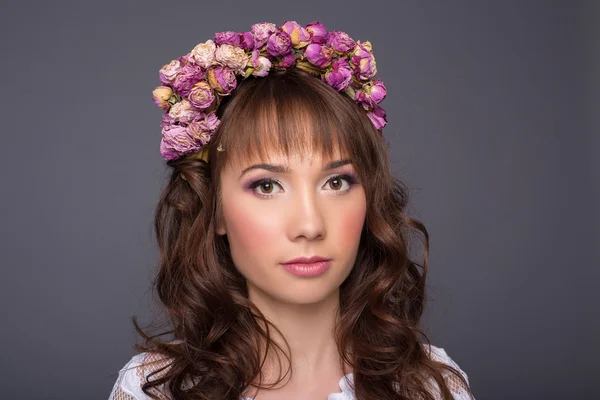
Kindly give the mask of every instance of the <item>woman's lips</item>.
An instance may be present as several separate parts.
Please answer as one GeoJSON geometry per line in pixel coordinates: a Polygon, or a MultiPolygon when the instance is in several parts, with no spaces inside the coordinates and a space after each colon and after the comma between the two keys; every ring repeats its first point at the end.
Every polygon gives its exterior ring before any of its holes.
{"type": "Polygon", "coordinates": [[[331,260],[327,259],[322,259],[324,260],[314,262],[306,263],[299,262],[289,263],[282,263],[283,268],[294,275],[304,277],[309,277],[318,276],[326,272],[330,268],[331,264],[331,260]]]}
{"type": "Polygon", "coordinates": [[[296,264],[303,263],[308,264],[323,261],[329,261],[330,259],[321,256],[315,255],[317,256],[307,257],[300,257],[287,261],[281,264],[296,264]]]}

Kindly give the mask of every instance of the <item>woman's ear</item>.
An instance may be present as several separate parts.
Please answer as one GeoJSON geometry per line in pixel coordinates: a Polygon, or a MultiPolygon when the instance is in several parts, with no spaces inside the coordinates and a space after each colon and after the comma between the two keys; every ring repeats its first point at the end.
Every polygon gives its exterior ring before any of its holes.
{"type": "Polygon", "coordinates": [[[226,235],[226,230],[224,226],[225,225],[221,223],[217,223],[216,232],[219,235],[226,235]]]}

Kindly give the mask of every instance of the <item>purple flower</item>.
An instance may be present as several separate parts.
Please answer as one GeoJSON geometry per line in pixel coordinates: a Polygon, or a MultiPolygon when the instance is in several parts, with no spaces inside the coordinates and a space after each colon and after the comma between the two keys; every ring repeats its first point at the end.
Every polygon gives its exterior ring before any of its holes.
{"type": "Polygon", "coordinates": [[[173,118],[167,113],[165,113],[164,115],[163,113],[162,119],[160,123],[160,126],[163,128],[170,125],[174,124],[173,118]]]}
{"type": "Polygon", "coordinates": [[[220,121],[217,116],[215,112],[210,112],[212,113],[207,114],[205,118],[200,122],[201,125],[206,131],[213,132],[217,129],[220,123],[220,121]]]}
{"type": "Polygon", "coordinates": [[[353,50],[357,43],[352,39],[344,32],[335,30],[330,32],[327,39],[327,44],[334,48],[337,52],[344,53],[353,50]]]}
{"type": "Polygon", "coordinates": [[[178,94],[186,97],[193,85],[204,78],[204,71],[200,66],[192,64],[184,64],[179,73],[173,82],[173,87],[178,94]]]}
{"type": "Polygon", "coordinates": [[[272,34],[277,30],[277,26],[273,23],[263,22],[264,23],[259,23],[251,25],[251,31],[254,37],[254,47],[259,48],[263,46],[267,41],[272,34]]]}
{"type": "Polygon", "coordinates": [[[252,33],[253,32],[244,32],[240,34],[240,47],[245,50],[252,50],[254,47],[254,39],[252,33]]]}
{"type": "Polygon", "coordinates": [[[315,21],[310,23],[306,26],[306,30],[310,33],[312,43],[321,44],[325,44],[327,39],[328,33],[324,26],[319,22],[315,21]]]}
{"type": "Polygon", "coordinates": [[[355,102],[362,105],[366,110],[370,110],[377,106],[386,96],[387,92],[385,86],[381,80],[377,80],[368,83],[364,85],[362,90],[357,90],[354,98],[355,102]]]}
{"type": "Polygon", "coordinates": [[[382,129],[387,123],[385,110],[382,107],[379,106],[375,107],[373,111],[369,112],[366,113],[369,118],[373,123],[378,130],[382,129]]]}
{"type": "Polygon", "coordinates": [[[213,103],[215,99],[214,91],[211,87],[208,82],[202,80],[195,84],[190,91],[188,98],[189,103],[195,108],[203,110],[210,107],[213,103]]]}
{"type": "Polygon", "coordinates": [[[264,56],[260,56],[259,50],[255,48],[252,52],[252,67],[254,70],[251,75],[261,77],[267,76],[269,72],[272,65],[270,60],[264,56]]]}
{"type": "Polygon", "coordinates": [[[337,90],[342,91],[346,89],[349,85],[351,81],[352,77],[352,70],[346,58],[340,58],[332,63],[331,69],[326,72],[323,79],[331,86],[337,90]]]}
{"type": "Polygon", "coordinates": [[[228,44],[233,46],[240,47],[240,34],[236,32],[230,31],[227,31],[223,32],[219,32],[215,34],[215,41],[214,41],[216,45],[228,44]]]}
{"type": "Polygon", "coordinates": [[[281,68],[288,68],[295,64],[296,59],[296,55],[292,52],[291,52],[279,60],[278,66],[281,68]]]}
{"type": "Polygon", "coordinates": [[[331,62],[334,55],[334,50],[330,47],[325,45],[315,44],[314,43],[307,46],[305,51],[305,55],[309,62],[314,65],[320,68],[324,68],[330,65],[331,62]]]}
{"type": "Polygon", "coordinates": [[[214,112],[210,112],[203,120],[196,121],[188,126],[188,134],[203,146],[207,144],[210,140],[214,132],[220,124],[220,121],[214,112]]]}
{"type": "Polygon", "coordinates": [[[285,55],[292,51],[292,44],[290,35],[286,32],[279,30],[272,34],[269,38],[267,44],[267,52],[272,55],[276,57],[284,56],[285,55]]]}
{"type": "Polygon", "coordinates": [[[189,136],[186,128],[178,125],[167,125],[162,128],[162,139],[160,145],[160,152],[163,157],[168,160],[179,158],[184,154],[196,151],[201,147],[193,138],[189,136]]]}
{"type": "Polygon", "coordinates": [[[302,48],[310,43],[310,33],[304,28],[298,24],[294,21],[287,21],[282,25],[281,29],[290,35],[292,46],[295,48],[302,48]]]}
{"type": "Polygon", "coordinates": [[[208,71],[208,80],[212,88],[222,95],[228,95],[232,90],[236,88],[237,84],[236,76],[232,70],[225,66],[221,66],[217,65],[212,67],[208,71]]]}
{"type": "Polygon", "coordinates": [[[373,77],[376,73],[376,63],[372,53],[372,48],[370,42],[361,43],[359,41],[353,52],[351,58],[351,65],[355,73],[355,75],[359,80],[366,81],[373,77]]]}

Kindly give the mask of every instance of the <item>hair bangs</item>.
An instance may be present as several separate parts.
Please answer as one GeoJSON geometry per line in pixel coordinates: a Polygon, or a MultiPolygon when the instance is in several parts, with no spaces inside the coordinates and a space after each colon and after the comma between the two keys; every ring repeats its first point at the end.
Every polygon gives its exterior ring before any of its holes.
{"type": "Polygon", "coordinates": [[[289,156],[297,153],[302,157],[317,150],[325,160],[331,160],[337,153],[342,157],[350,157],[360,146],[356,139],[358,135],[354,132],[361,124],[356,122],[357,106],[325,83],[299,70],[297,74],[280,74],[276,72],[264,78],[251,78],[240,84],[235,95],[229,99],[229,103],[224,109],[221,125],[218,130],[215,139],[224,151],[216,154],[221,165],[232,163],[247,164],[256,159],[265,160],[274,154],[289,156]]]}

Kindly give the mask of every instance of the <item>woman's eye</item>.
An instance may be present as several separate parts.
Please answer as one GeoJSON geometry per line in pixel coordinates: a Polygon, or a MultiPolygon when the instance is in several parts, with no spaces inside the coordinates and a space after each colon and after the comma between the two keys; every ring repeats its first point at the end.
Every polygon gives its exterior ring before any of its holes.
{"type": "Polygon", "coordinates": [[[327,185],[329,189],[327,190],[340,191],[344,191],[348,190],[351,184],[356,182],[349,176],[339,175],[333,177],[328,180],[327,185]]]}
{"type": "Polygon", "coordinates": [[[268,179],[264,179],[256,182],[252,185],[252,189],[259,194],[267,195],[271,195],[275,193],[277,193],[275,186],[279,186],[279,185],[276,181],[268,179]]]}
{"type": "Polygon", "coordinates": [[[337,190],[335,191],[343,190],[347,189],[350,185],[345,179],[340,176],[334,176],[334,177],[328,180],[327,183],[329,187],[332,190],[337,190]],[[344,186],[344,181],[346,184],[346,186],[344,186]]]}

